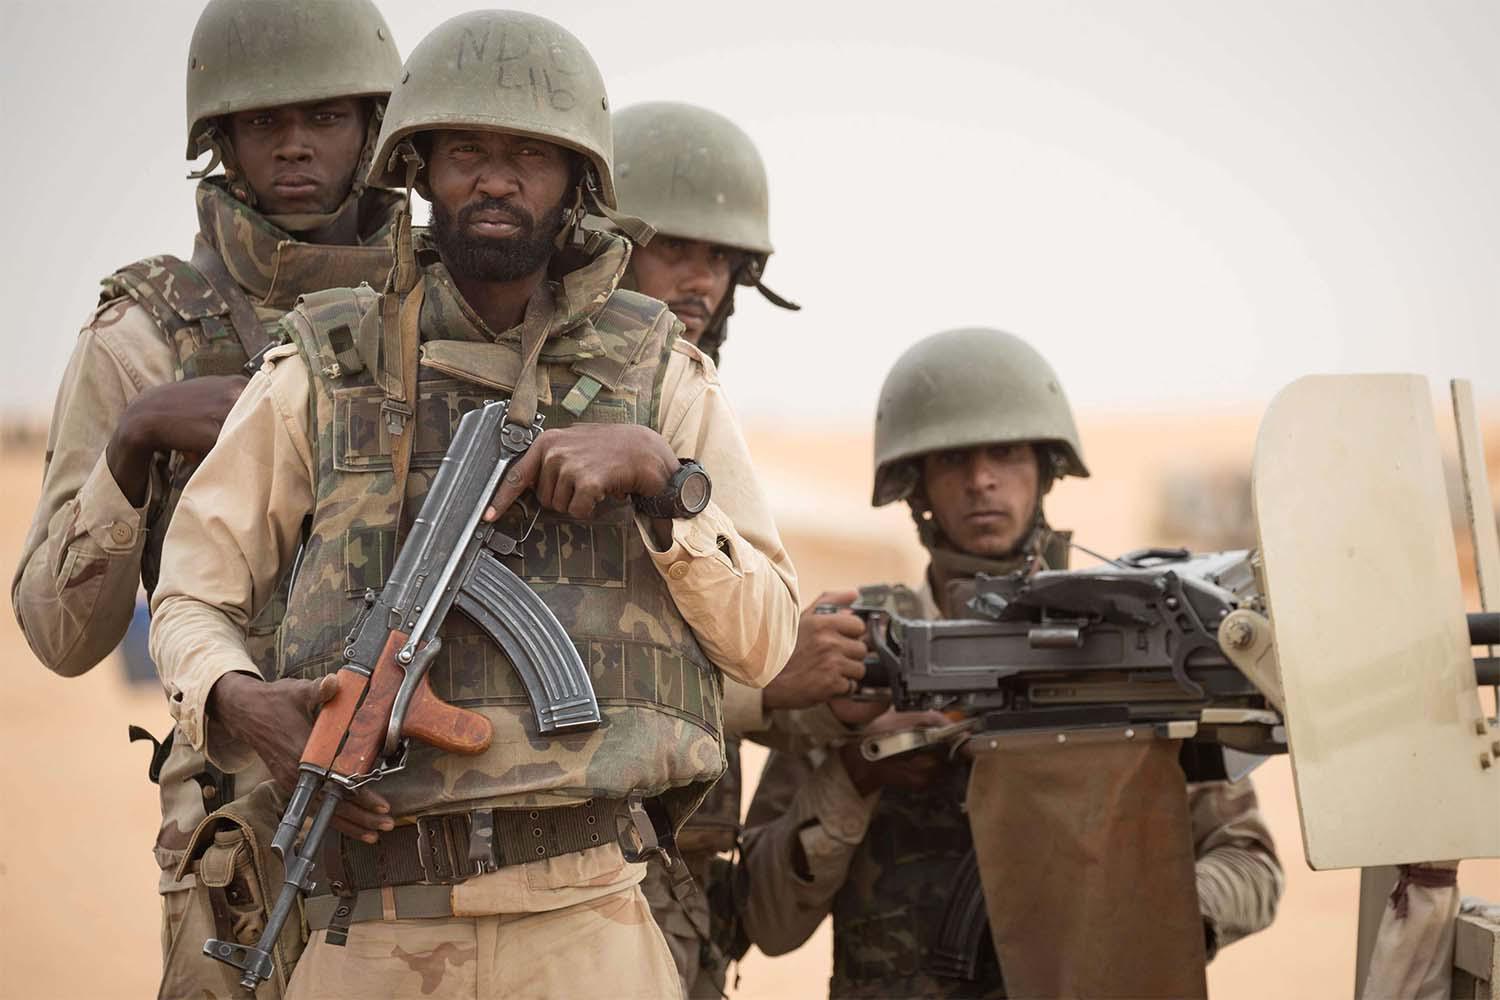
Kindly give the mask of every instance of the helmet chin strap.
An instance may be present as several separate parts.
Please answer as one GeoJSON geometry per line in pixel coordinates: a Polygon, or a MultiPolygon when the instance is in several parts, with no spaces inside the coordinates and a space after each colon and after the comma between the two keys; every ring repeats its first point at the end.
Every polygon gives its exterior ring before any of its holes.
{"type": "Polygon", "coordinates": [[[584,178],[579,186],[578,197],[573,210],[573,217],[564,229],[564,233],[571,238],[572,232],[581,221],[586,211],[604,217],[635,244],[642,246],[649,244],[656,234],[656,229],[641,218],[617,211],[606,205],[598,187],[597,176],[591,166],[586,169],[584,178]]]}
{"type": "Polygon", "coordinates": [[[732,277],[727,292],[707,324],[697,345],[717,366],[721,347],[727,339],[727,321],[734,311],[734,297],[736,288],[741,285],[755,288],[772,304],[791,311],[800,311],[800,305],[779,295],[767,287],[761,277],[765,260],[761,258],[749,256],[732,277]]]}

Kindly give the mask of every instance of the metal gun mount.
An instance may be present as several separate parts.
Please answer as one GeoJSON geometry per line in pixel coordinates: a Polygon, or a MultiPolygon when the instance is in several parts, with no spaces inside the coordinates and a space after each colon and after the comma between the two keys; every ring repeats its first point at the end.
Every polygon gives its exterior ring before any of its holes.
{"type": "MultiPolygon", "coordinates": [[[[988,745],[1162,738],[1187,740],[1212,751],[1218,763],[1193,766],[1202,778],[1242,772],[1250,762],[1223,760],[1222,747],[1257,756],[1286,752],[1285,733],[1275,691],[1267,692],[1226,652],[1220,630],[1238,614],[1266,626],[1250,552],[1238,551],[1194,556],[1183,550],[1142,550],[1099,569],[978,578],[972,607],[974,620],[907,621],[872,607],[855,607],[866,619],[871,656],[865,683],[889,688],[894,703],[901,708],[957,711],[978,719],[972,739],[988,745]]],[[[882,757],[901,750],[889,736],[878,749],[882,757]]]]}

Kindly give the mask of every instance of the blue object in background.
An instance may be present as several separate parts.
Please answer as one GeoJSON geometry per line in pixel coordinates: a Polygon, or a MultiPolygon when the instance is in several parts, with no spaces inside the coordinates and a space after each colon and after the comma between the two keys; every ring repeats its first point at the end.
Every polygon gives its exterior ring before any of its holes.
{"type": "Polygon", "coordinates": [[[127,679],[131,684],[159,684],[155,663],[150,656],[148,645],[150,618],[148,606],[144,598],[138,597],[134,612],[126,634],[118,649],[125,668],[127,679]]]}

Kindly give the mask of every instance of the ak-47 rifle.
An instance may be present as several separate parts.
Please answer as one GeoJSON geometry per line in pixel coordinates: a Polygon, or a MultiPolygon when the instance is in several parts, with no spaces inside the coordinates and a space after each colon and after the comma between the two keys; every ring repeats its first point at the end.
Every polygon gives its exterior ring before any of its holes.
{"type": "MultiPolygon", "coordinates": [[[[1254,552],[1238,551],[1193,555],[1183,549],[1147,549],[1127,554],[1100,568],[977,578],[971,620],[906,620],[874,605],[857,604],[851,609],[866,620],[868,649],[864,686],[888,693],[898,710],[937,709],[957,718],[953,725],[865,738],[860,750],[871,761],[961,737],[983,750],[1011,746],[1174,739],[1184,741],[1182,764],[1192,780],[1239,777],[1266,755],[1287,751],[1282,698],[1269,617],[1258,581],[1254,552]]],[[[1500,636],[1500,615],[1469,615],[1470,633],[1476,645],[1500,636]]],[[[1476,660],[1476,682],[1494,684],[1495,660],[1476,660]]]]}
{"type": "Polygon", "coordinates": [[[205,954],[243,970],[241,985],[250,991],[273,973],[272,949],[300,894],[314,888],[314,862],[340,801],[356,788],[398,771],[405,765],[410,740],[416,739],[450,753],[478,754],[488,748],[493,734],[485,716],[444,703],[432,691],[426,674],[442,643],[437,631],[454,607],[472,619],[509,656],[525,688],[541,734],[593,729],[601,720],[590,678],[565,630],[539,596],[495,557],[514,553],[531,526],[513,539],[480,520],[506,470],[524,454],[541,431],[541,415],[528,427],[506,422],[507,403],[495,401],[464,415],[382,592],[365,594],[366,605],[346,640],[337,695],[321,709],[302,755],[298,781],[272,842],[286,867],[282,890],[255,947],[214,939],[204,945],[205,954]],[[322,800],[301,846],[292,851],[314,800],[321,792],[322,800]]]}

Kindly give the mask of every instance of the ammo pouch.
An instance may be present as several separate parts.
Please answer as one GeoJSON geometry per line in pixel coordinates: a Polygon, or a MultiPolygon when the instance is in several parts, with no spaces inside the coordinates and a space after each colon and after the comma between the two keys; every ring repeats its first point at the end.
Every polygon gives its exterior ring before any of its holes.
{"type": "MultiPolygon", "coordinates": [[[[165,961],[160,997],[242,997],[247,994],[238,986],[240,971],[203,954],[203,944],[211,937],[254,946],[261,934],[282,883],[284,867],[271,848],[271,840],[285,805],[285,796],[269,780],[207,816],[194,831],[185,856],[176,873],[178,880],[193,874],[195,883],[188,891],[186,909],[165,961]]],[[[288,921],[274,949],[275,969],[273,977],[256,989],[256,1000],[280,1000],[308,937],[299,910],[297,918],[288,921]]]]}

